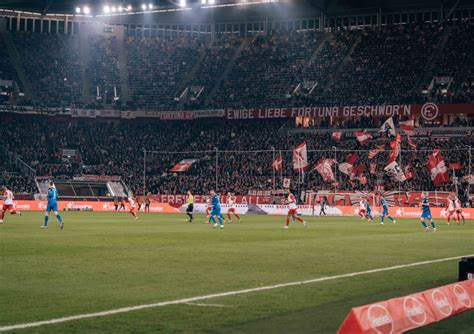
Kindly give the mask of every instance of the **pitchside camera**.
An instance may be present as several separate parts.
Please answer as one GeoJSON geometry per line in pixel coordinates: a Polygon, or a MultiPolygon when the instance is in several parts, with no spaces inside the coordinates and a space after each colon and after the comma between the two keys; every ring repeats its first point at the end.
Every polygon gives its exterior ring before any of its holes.
{"type": "Polygon", "coordinates": [[[462,257],[459,263],[459,281],[470,279],[474,280],[474,257],[462,257]]]}

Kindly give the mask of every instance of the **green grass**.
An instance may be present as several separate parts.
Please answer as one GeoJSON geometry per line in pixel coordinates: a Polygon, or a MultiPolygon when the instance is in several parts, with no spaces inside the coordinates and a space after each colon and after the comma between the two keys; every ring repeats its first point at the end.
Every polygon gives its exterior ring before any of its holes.
{"type": "MultiPolygon", "coordinates": [[[[244,222],[228,224],[224,230],[214,230],[203,222],[205,216],[199,216],[194,224],[184,222],[184,215],[142,214],[139,221],[133,221],[126,213],[63,213],[66,224],[65,230],[59,230],[53,215],[49,230],[41,230],[42,213],[29,212],[20,217],[7,215],[5,224],[0,226],[0,326],[29,322],[203,295],[353,272],[474,253],[474,225],[472,221],[463,226],[448,226],[439,220],[438,233],[424,233],[416,220],[399,220],[397,225],[387,224],[383,226],[364,223],[358,218],[307,218],[311,226],[306,230],[295,222],[287,232],[281,229],[284,217],[270,216],[244,216],[244,222]]],[[[200,301],[205,304],[219,304],[225,307],[204,307],[192,305],[172,305],[99,318],[91,318],[17,331],[21,333],[175,333],[179,332],[242,333],[334,333],[352,307],[410,293],[453,282],[457,279],[457,260],[440,263],[259,292],[200,301]]],[[[474,312],[470,311],[416,332],[474,333],[474,312]]]]}

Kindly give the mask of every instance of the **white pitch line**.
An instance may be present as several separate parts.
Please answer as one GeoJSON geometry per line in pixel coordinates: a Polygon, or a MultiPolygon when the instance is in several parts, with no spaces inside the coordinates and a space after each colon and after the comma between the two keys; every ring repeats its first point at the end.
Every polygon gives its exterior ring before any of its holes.
{"type": "Polygon", "coordinates": [[[462,257],[474,256],[474,254],[432,260],[412,263],[357,272],[331,276],[321,277],[307,280],[284,283],[254,288],[231,291],[200,296],[161,302],[150,304],[146,304],[109,310],[99,312],[82,314],[53,319],[19,324],[9,325],[0,327],[0,332],[36,327],[89,318],[101,317],[141,310],[146,309],[160,307],[169,305],[184,304],[216,298],[257,292],[281,288],[308,284],[351,277],[405,268],[459,259],[462,257]]]}
{"type": "Polygon", "coordinates": [[[227,307],[226,305],[218,304],[214,304],[198,303],[186,303],[186,305],[196,306],[203,307],[218,307],[220,308],[227,307]]]}

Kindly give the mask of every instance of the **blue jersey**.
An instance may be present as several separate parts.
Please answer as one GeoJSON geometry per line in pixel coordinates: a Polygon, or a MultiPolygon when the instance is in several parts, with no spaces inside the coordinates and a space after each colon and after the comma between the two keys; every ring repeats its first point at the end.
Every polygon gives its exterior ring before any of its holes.
{"type": "Polygon", "coordinates": [[[58,200],[58,196],[57,189],[55,187],[51,187],[48,189],[48,193],[47,196],[48,202],[55,202],[58,200]]]}
{"type": "Polygon", "coordinates": [[[388,210],[388,205],[387,201],[383,198],[382,197],[380,204],[383,208],[384,210],[388,210]]]}
{"type": "Polygon", "coordinates": [[[367,214],[370,214],[371,212],[371,208],[369,203],[367,201],[366,203],[366,210],[367,214]]]}
{"type": "Polygon", "coordinates": [[[427,198],[424,198],[422,201],[422,212],[425,213],[430,213],[430,211],[429,202],[427,198]]]}
{"type": "Polygon", "coordinates": [[[216,194],[212,196],[211,201],[213,207],[220,207],[219,198],[220,197],[216,194]]]}
{"type": "Polygon", "coordinates": [[[54,211],[58,211],[58,202],[57,204],[58,196],[57,189],[53,186],[48,189],[47,197],[48,203],[47,202],[46,212],[54,211]]]}

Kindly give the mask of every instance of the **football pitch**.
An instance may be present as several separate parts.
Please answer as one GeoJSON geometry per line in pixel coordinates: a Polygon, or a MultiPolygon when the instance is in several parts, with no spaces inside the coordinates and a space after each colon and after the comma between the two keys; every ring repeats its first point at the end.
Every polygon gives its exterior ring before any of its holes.
{"type": "MultiPolygon", "coordinates": [[[[185,215],[169,214],[142,214],[137,222],[127,213],[64,212],[65,230],[59,230],[55,217],[51,215],[48,230],[39,229],[44,215],[40,212],[28,212],[21,216],[7,216],[4,224],[0,226],[0,330],[10,325],[25,324],[61,318],[59,323],[44,323],[36,327],[17,329],[18,333],[329,333],[335,332],[352,307],[424,290],[457,281],[458,261],[450,258],[474,254],[474,221],[468,221],[465,226],[448,225],[439,219],[437,233],[424,232],[416,219],[400,219],[395,226],[390,222],[382,226],[347,217],[306,217],[310,228],[304,229],[300,223],[292,223],[289,230],[281,230],[285,217],[273,216],[244,215],[242,223],[234,222],[216,230],[204,223],[205,215],[197,215],[195,223],[186,223],[185,215]],[[89,315],[70,320],[62,318],[79,315],[89,315]],[[142,308],[119,309],[147,305],[142,308]]],[[[474,333],[474,310],[412,332],[417,333],[474,333]]]]}

